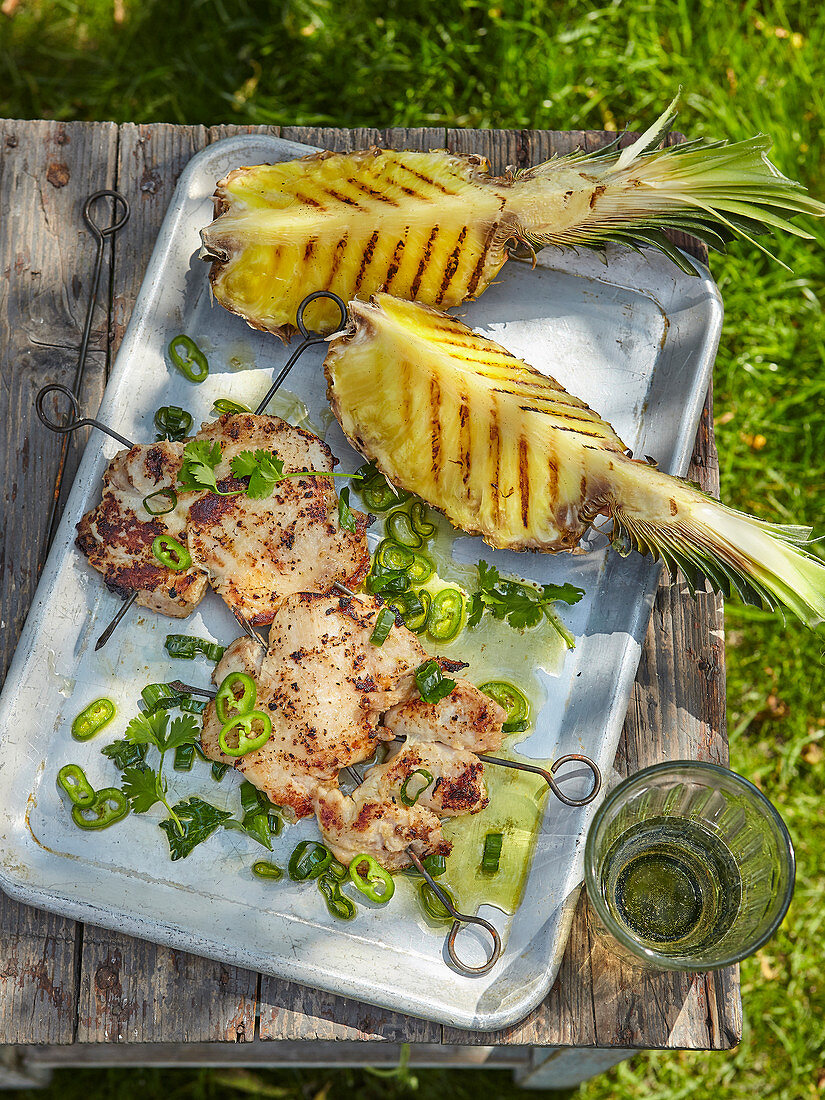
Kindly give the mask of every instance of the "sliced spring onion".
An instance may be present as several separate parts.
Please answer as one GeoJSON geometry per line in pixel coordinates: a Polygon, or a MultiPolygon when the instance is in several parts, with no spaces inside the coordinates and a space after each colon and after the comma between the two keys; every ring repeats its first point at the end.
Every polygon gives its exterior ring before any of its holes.
{"type": "Polygon", "coordinates": [[[162,406],[155,412],[153,420],[155,427],[160,434],[159,439],[166,439],[176,442],[183,441],[193,424],[193,419],[190,413],[177,406],[162,406]]]}
{"type": "Polygon", "coordinates": [[[224,654],[225,648],[210,640],[179,634],[166,635],[165,648],[170,657],[181,659],[193,659],[199,654],[203,654],[209,661],[218,662],[224,654]]]}
{"type": "Polygon", "coordinates": [[[333,857],[331,852],[323,845],[315,841],[307,840],[299,843],[293,851],[288,864],[288,872],[291,879],[299,882],[320,877],[331,864],[333,857]]]}
{"type": "Polygon", "coordinates": [[[216,398],[213,403],[213,411],[220,415],[229,414],[251,413],[252,411],[249,407],[243,404],[227,398],[216,398]]]}
{"type": "Polygon", "coordinates": [[[437,661],[432,659],[423,663],[415,671],[415,679],[422,699],[427,703],[435,704],[452,692],[456,685],[454,680],[444,677],[437,661]]]}
{"type": "Polygon", "coordinates": [[[253,864],[251,869],[253,874],[260,878],[275,881],[283,877],[283,870],[275,864],[269,861],[261,860],[253,864]]]}
{"type": "Polygon", "coordinates": [[[406,572],[399,569],[380,573],[371,573],[366,580],[366,586],[368,591],[373,594],[382,596],[397,595],[407,591],[410,587],[410,579],[406,572]]]}
{"type": "Polygon", "coordinates": [[[78,741],[85,741],[91,738],[111,721],[115,714],[115,705],[110,699],[103,697],[93,701],[76,716],[72,723],[71,730],[72,737],[78,741]]]}
{"type": "Polygon", "coordinates": [[[481,870],[486,873],[496,873],[499,869],[503,840],[503,833],[499,832],[486,834],[481,862],[481,870]]]}
{"type": "Polygon", "coordinates": [[[172,338],[168,347],[168,354],[174,366],[190,381],[194,383],[202,383],[209,374],[208,359],[192,338],[184,334],[180,334],[172,338]]]}
{"type": "Polygon", "coordinates": [[[195,748],[194,744],[184,744],[176,747],[173,762],[173,767],[175,771],[190,771],[193,765],[195,754],[195,748]]]}
{"type": "Polygon", "coordinates": [[[212,779],[220,783],[229,767],[228,764],[220,762],[213,762],[211,768],[212,779]]]}
{"type": "Polygon", "coordinates": [[[406,777],[400,789],[399,794],[400,801],[407,806],[412,806],[416,804],[420,796],[433,782],[434,776],[423,768],[419,768],[406,777]],[[410,783],[413,783],[413,790],[409,789],[410,783]],[[417,780],[416,777],[422,777],[417,780]]]}
{"type": "Polygon", "coordinates": [[[419,549],[423,544],[423,538],[413,527],[410,515],[403,509],[398,509],[387,517],[385,527],[388,537],[403,546],[413,549],[419,549]]]}
{"type": "Polygon", "coordinates": [[[375,625],[369,639],[370,643],[377,646],[381,646],[387,638],[393,625],[395,624],[395,617],[393,613],[390,609],[385,607],[380,610],[376,618],[375,625]]]}
{"type": "Polygon", "coordinates": [[[464,608],[464,596],[458,588],[444,588],[433,597],[432,605],[427,622],[427,632],[434,640],[446,642],[455,638],[461,630],[464,608]]]}
{"type": "MultiPolygon", "coordinates": [[[[428,882],[422,881],[418,888],[419,900],[426,915],[433,920],[440,922],[448,922],[454,919],[449,911],[428,882]]],[[[455,903],[452,893],[444,886],[439,885],[439,889],[447,896],[451,904],[455,907],[455,903]]]]}
{"type": "Polygon", "coordinates": [[[522,691],[512,684],[504,681],[490,681],[480,685],[479,690],[490,697],[506,710],[506,719],[502,728],[504,733],[521,732],[529,728],[529,701],[522,691]]]}
{"type": "Polygon", "coordinates": [[[191,566],[191,556],[187,548],[177,540],[168,535],[159,535],[153,540],[151,548],[154,556],[162,565],[174,572],[183,572],[191,566]]]}
{"type": "Polygon", "coordinates": [[[168,514],[173,511],[177,504],[178,498],[176,491],[170,487],[166,487],[157,490],[151,494],[143,498],[142,505],[144,509],[149,515],[156,516],[168,514]]]}

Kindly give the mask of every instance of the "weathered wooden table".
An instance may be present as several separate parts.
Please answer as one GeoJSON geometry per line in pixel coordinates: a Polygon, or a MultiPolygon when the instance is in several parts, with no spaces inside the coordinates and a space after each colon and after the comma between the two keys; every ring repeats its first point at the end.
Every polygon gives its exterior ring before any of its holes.
{"type": "MultiPolygon", "coordinates": [[[[582,899],[557,983],[543,1003],[523,1023],[493,1034],[472,1033],[402,1016],[21,906],[0,894],[0,1039],[8,1083],[32,1079],[39,1067],[63,1064],[325,1064],[394,1062],[404,1042],[418,1064],[513,1065],[526,1085],[563,1088],[617,1062],[639,1048],[728,1049],[740,1039],[741,1009],[736,968],[708,975],[644,974],[616,963],[591,936],[582,899]]],[[[0,121],[0,254],[2,273],[0,425],[0,666],[5,675],[45,558],[49,508],[55,487],[61,444],[35,417],[34,394],[48,380],[71,385],[92,281],[95,244],[82,220],[82,203],[95,189],[118,188],[131,203],[131,219],[107,250],[82,393],[82,408],[96,410],[178,175],[194,152],[240,128],[0,121]]],[[[693,757],[726,763],[722,606],[713,596],[691,599],[681,587],[662,580],[615,766],[621,776],[665,758],[693,757]]],[[[602,132],[479,131],[424,129],[389,131],[285,128],[282,137],[336,150],[379,145],[478,152],[487,156],[495,169],[527,165],[579,146],[592,149],[608,140],[602,132]]],[[[712,492],[719,488],[709,396],[697,439],[691,476],[712,492]]],[[[84,439],[70,442],[63,492],[71,482],[84,439]]]]}

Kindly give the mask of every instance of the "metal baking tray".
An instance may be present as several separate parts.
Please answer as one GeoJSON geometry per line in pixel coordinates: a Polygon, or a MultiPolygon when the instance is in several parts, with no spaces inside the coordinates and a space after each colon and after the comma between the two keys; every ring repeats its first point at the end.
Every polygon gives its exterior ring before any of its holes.
{"type": "MultiPolygon", "coordinates": [[[[582,878],[582,841],[597,804],[569,809],[548,794],[523,899],[514,917],[486,905],[480,912],[495,923],[506,945],[501,959],[485,977],[462,977],[445,962],[444,933],[427,927],[403,886],[386,911],[360,906],[358,919],[345,925],[328,917],[318,891],[283,880],[274,886],[253,878],[249,867],[263,850],[241,834],[219,831],[185,860],[172,863],[154,810],[97,834],[75,829],[56,789],[56,771],[69,760],[80,762],[96,788],[118,781],[99,744],[121,735],[146,683],[176,678],[206,683],[211,666],[165,659],[165,633],[180,630],[229,642],[238,628],[214,593],[184,624],[137,609],[98,655],[93,642],[119,605],[73,545],[77,520],[99,500],[101,476],[118,445],[94,432],[86,448],[0,700],[0,886],[16,899],[78,919],[399,1011],[470,1029],[496,1029],[520,1020],[543,998],[556,977],[582,878]],[[79,745],[69,736],[72,717],[99,694],[116,699],[119,717],[98,739],[79,745]]],[[[482,298],[458,311],[465,320],[563,383],[605,416],[635,453],[653,456],[670,473],[686,472],[723,320],[720,296],[704,266],[691,278],[659,255],[609,248],[606,257],[547,249],[535,268],[512,261],[482,298]]],[[[255,403],[288,353],[274,337],[258,332],[210,301],[206,265],[198,259],[199,229],[211,220],[214,182],[238,165],[291,159],[309,152],[306,146],[251,134],[222,141],[195,155],[179,180],[103,399],[99,418],[132,439],[153,440],[152,413],[161,404],[180,404],[205,420],[218,394],[255,403]],[[177,332],[191,333],[208,353],[213,373],[196,387],[168,368],[164,350],[177,332]]],[[[568,580],[586,589],[583,601],[562,613],[578,644],[554,673],[539,672],[547,698],[521,753],[548,760],[573,751],[590,754],[608,776],[615,755],[660,570],[637,555],[621,560],[597,534],[580,554],[540,555],[493,551],[476,539],[459,538],[454,553],[468,562],[484,557],[502,570],[542,582],[568,580]]],[[[285,385],[305,402],[310,422],[321,430],[346,471],[360,463],[327,410],[321,348],[305,353],[285,385]]],[[[168,769],[172,797],[198,794],[220,806],[238,803],[235,776],[216,784],[205,767],[181,777],[168,769]]],[[[275,843],[274,859],[282,864],[298,839],[316,834],[313,820],[287,829],[275,843]]],[[[462,932],[468,961],[481,948],[462,932]]],[[[570,794],[585,793],[587,778],[569,785],[570,794]]]]}

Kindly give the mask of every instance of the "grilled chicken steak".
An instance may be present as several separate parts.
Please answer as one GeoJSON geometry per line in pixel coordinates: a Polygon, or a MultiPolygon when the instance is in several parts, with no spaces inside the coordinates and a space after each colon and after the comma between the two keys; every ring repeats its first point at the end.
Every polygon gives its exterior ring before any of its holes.
{"type": "Polygon", "coordinates": [[[185,545],[187,510],[196,493],[179,493],[176,508],[163,515],[150,515],[143,506],[144,499],[159,490],[175,486],[182,460],[183,444],[163,441],[151,445],[141,445],[119,452],[110,463],[104,475],[102,499],[98,506],[83,517],[77,527],[77,544],[111,590],[124,597],[138,590],[137,604],[167,615],[181,618],[190,614],[203,598],[208,586],[206,574],[196,565],[180,573],[167,569],[152,553],[152,543],[158,535],[168,535],[185,545]]]}

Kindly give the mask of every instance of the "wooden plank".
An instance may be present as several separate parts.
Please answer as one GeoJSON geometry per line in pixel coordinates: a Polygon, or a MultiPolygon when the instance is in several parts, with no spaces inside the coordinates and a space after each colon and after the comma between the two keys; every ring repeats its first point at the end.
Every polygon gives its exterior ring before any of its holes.
{"type": "MultiPolygon", "coordinates": [[[[0,498],[0,676],[5,677],[44,560],[48,516],[61,454],[60,439],[41,425],[34,412],[35,392],[49,380],[72,385],[90,290],[96,246],[82,219],[82,205],[90,192],[114,185],[117,132],[113,124],[1,121],[0,126],[0,202],[0,268],[4,275],[0,290],[0,421],[4,426],[4,445],[0,453],[0,482],[7,488],[0,498]]],[[[0,976],[0,1041],[66,1043],[73,1039],[76,995],[75,954],[80,929],[74,922],[21,905],[0,895],[0,928],[4,948],[0,976]]],[[[103,273],[81,398],[84,407],[97,409],[104,383],[108,319],[109,282],[108,264],[103,273]]],[[[85,440],[75,438],[67,449],[65,480],[70,485],[85,440]]]]}
{"type": "MultiPolygon", "coordinates": [[[[93,927],[85,928],[81,955],[77,1037],[79,1042],[240,1041],[253,1038],[256,1006],[257,976],[251,972],[93,927]]],[[[160,227],[180,173],[194,153],[205,146],[208,137],[204,127],[140,126],[121,126],[118,156],[118,186],[132,205],[132,217],[116,249],[113,285],[114,326],[112,348],[119,346],[160,227]]]]}
{"type": "Polygon", "coordinates": [[[368,148],[372,145],[379,145],[383,144],[381,130],[360,128],[362,129],[345,130],[321,127],[282,127],[281,135],[284,139],[335,152],[349,152],[357,149],[368,148]]]}

